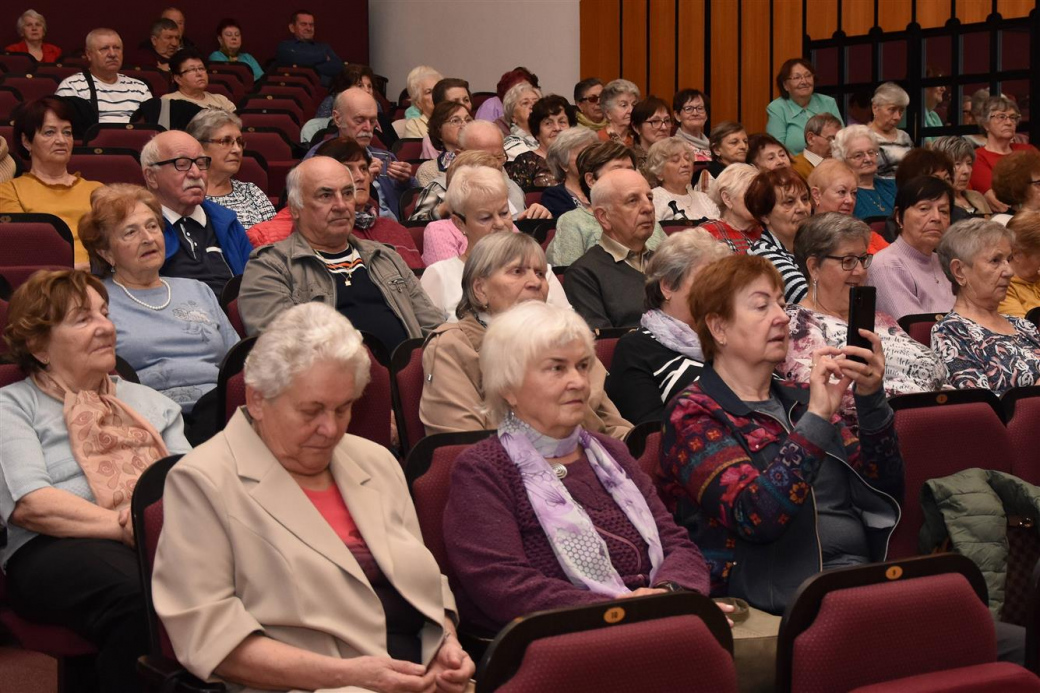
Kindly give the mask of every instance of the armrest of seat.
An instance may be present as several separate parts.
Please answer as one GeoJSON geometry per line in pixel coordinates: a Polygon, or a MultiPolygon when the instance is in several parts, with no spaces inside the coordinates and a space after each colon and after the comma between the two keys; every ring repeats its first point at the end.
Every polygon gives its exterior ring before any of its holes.
{"type": "Polygon", "coordinates": [[[226,693],[226,688],[223,683],[202,681],[189,672],[177,662],[168,658],[159,656],[146,655],[139,658],[137,666],[138,671],[145,683],[146,690],[161,693],[226,693]]]}

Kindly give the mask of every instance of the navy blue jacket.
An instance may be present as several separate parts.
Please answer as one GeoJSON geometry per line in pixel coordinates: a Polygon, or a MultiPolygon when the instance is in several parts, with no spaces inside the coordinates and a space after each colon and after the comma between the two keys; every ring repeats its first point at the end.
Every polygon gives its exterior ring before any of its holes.
{"type": "MultiPolygon", "coordinates": [[[[202,207],[215,232],[226,261],[234,275],[242,274],[252,248],[245,231],[238,220],[235,212],[208,200],[203,200],[202,207]]],[[[179,234],[174,226],[164,218],[165,259],[167,260],[175,254],[180,246],[179,234]]]]}

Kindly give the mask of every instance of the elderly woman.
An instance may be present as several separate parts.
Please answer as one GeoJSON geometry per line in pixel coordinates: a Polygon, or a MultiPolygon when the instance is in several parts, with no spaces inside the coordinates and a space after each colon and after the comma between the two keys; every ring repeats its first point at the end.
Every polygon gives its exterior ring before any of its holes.
{"type": "Polygon", "coordinates": [[[267,195],[253,183],[240,181],[234,178],[241,166],[245,143],[242,133],[242,120],[231,112],[220,109],[204,109],[194,116],[185,130],[202,144],[205,154],[211,158],[207,181],[207,199],[235,212],[243,228],[248,229],[256,224],[273,218],[276,212],[267,195]]]}
{"type": "Polygon", "coordinates": [[[640,99],[641,95],[639,88],[632,82],[622,79],[617,79],[610,82],[605,86],[601,95],[601,101],[607,125],[597,134],[602,142],[610,140],[621,143],[630,148],[633,144],[633,138],[631,128],[631,120],[633,108],[640,99]]]}
{"type": "Polygon", "coordinates": [[[423,541],[400,466],[383,446],[346,433],[353,406],[369,381],[369,360],[359,332],[331,307],[309,302],[282,313],[260,336],[245,363],[246,402],[212,443],[185,457],[169,472],[164,495],[165,520],[155,559],[152,596],[179,662],[201,679],[216,677],[249,689],[463,691],[476,668],[455,639],[455,604],[446,580],[423,541]]]}
{"type": "Polygon", "coordinates": [[[719,209],[709,196],[693,189],[692,178],[694,162],[693,148],[681,137],[675,136],[660,140],[651,146],[643,170],[652,187],[653,199],[657,221],[684,220],[694,222],[717,219],[721,216],[719,209]]]}
{"type": "Polygon", "coordinates": [[[999,305],[998,313],[1024,318],[1030,310],[1040,306],[1040,211],[1025,211],[1015,215],[1005,226],[1013,232],[1011,266],[1014,272],[1010,280],[1006,295],[999,305]]]}
{"type": "Polygon", "coordinates": [[[530,301],[509,311],[490,324],[480,356],[488,405],[497,434],[465,451],[454,465],[444,521],[448,558],[459,583],[460,611],[466,621],[493,632],[518,617],[532,612],[685,589],[708,594],[708,577],[703,558],[685,531],[678,527],[656,493],[652,482],[621,443],[583,426],[596,361],[591,330],[576,313],[530,301]]]}
{"type": "Polygon", "coordinates": [[[225,355],[240,339],[208,286],[194,279],[159,276],[165,258],[164,223],[160,202],[145,188],[122,183],[100,188],[92,196],[91,210],[81,220],[82,241],[90,256],[94,273],[103,279],[109,296],[109,316],[116,325],[119,354],[137,371],[140,381],[181,405],[188,441],[197,446],[216,433],[215,424],[219,417],[216,390],[218,372],[225,355]]]}
{"type": "Polygon", "coordinates": [[[428,133],[428,124],[434,108],[433,97],[433,89],[437,82],[443,79],[443,75],[432,67],[421,65],[412,69],[407,76],[406,82],[408,94],[411,100],[411,104],[405,114],[406,119],[404,131],[404,138],[422,138],[428,133]]]}
{"type": "Polygon", "coordinates": [[[529,120],[535,103],[543,97],[540,90],[528,83],[522,82],[513,87],[506,93],[503,104],[505,110],[502,119],[504,125],[508,127],[508,134],[504,139],[504,148],[508,161],[512,161],[524,152],[536,150],[539,146],[538,140],[526,129],[529,125],[529,120]]]}
{"type": "Polygon", "coordinates": [[[460,150],[459,140],[462,129],[473,120],[469,108],[462,104],[452,101],[443,101],[434,108],[430,118],[428,134],[431,144],[439,153],[436,157],[425,162],[418,167],[416,178],[421,186],[425,187],[439,175],[446,172],[451,163],[460,150]]]}
{"type": "Polygon", "coordinates": [[[704,130],[708,118],[709,100],[706,94],[695,89],[682,89],[674,95],[672,107],[674,119],[679,125],[675,135],[684,138],[694,149],[694,161],[698,163],[706,163],[712,160],[710,141],[704,130]]]}
{"type": "MultiPolygon", "coordinates": [[[[790,346],[786,359],[777,369],[785,378],[798,382],[809,382],[815,353],[821,348],[832,347],[839,349],[847,343],[851,286],[863,286],[873,257],[868,250],[871,232],[865,223],[851,216],[830,212],[813,216],[802,225],[795,242],[795,257],[811,287],[810,291],[799,303],[786,306],[790,321],[790,346]]],[[[903,331],[894,317],[878,311],[875,315],[875,332],[880,340],[887,361],[882,387],[888,396],[941,389],[947,382],[946,367],[936,354],[903,331]]],[[[846,390],[837,411],[852,430],[858,429],[853,394],[846,390]]]]}
{"type": "Polygon", "coordinates": [[[67,224],[73,235],[76,267],[89,267],[89,259],[78,235],[79,218],[89,210],[91,193],[102,185],[100,182],[84,180],[77,174],[70,173],[67,168],[74,144],[71,123],[75,115],[70,105],[58,97],[46,96],[19,106],[14,117],[13,139],[17,154],[31,162],[29,171],[0,185],[0,213],[48,213],[59,217],[67,224]]]}
{"type": "MultiPolygon", "coordinates": [[[[465,264],[461,281],[463,296],[456,309],[457,322],[447,323],[436,329],[427,341],[423,354],[424,385],[420,405],[420,416],[428,434],[488,429],[492,427],[484,402],[483,380],[479,356],[487,327],[501,314],[518,303],[529,301],[546,302],[549,294],[548,266],[541,248],[531,236],[521,233],[491,234],[476,244],[465,264]]],[[[583,405],[584,427],[622,440],[632,425],[621,417],[603,389],[607,371],[597,360],[591,366],[592,392],[583,405]]]]}
{"type": "Polygon", "coordinates": [[[806,146],[804,132],[806,124],[812,116],[822,113],[829,113],[841,120],[837,104],[832,97],[814,92],[815,70],[810,62],[802,58],[793,58],[784,62],[776,78],[776,83],[780,96],[767,106],[767,132],[784,146],[791,154],[798,155],[806,146]]]}
{"type": "Polygon", "coordinates": [[[984,145],[975,150],[976,158],[969,185],[974,190],[983,193],[994,212],[1007,212],[1007,205],[999,200],[992,188],[994,168],[1000,160],[1015,151],[1024,150],[1036,150],[1032,145],[1019,143],[1014,141],[1018,124],[1021,120],[1021,113],[1017,104],[1007,97],[1001,95],[987,98],[981,103],[979,114],[979,126],[985,132],[986,140],[984,145]]]}
{"type": "Polygon", "coordinates": [[[751,136],[748,140],[748,148],[745,161],[755,166],[759,171],[773,170],[791,165],[790,155],[783,144],[770,135],[758,133],[751,136]]]}
{"type": "Polygon", "coordinates": [[[630,126],[633,133],[633,147],[637,156],[637,168],[642,169],[646,161],[649,149],[656,143],[671,136],[672,121],[669,111],[668,104],[656,96],[650,95],[644,100],[639,102],[633,107],[630,126]]]}
{"type": "Polygon", "coordinates": [[[550,168],[547,160],[549,148],[561,133],[576,125],[576,121],[570,112],[568,103],[562,96],[550,95],[540,99],[534,103],[527,120],[529,132],[533,133],[538,145],[536,149],[521,153],[506,165],[507,174],[523,189],[546,188],[559,182],[550,168]]]}
{"type": "Polygon", "coordinates": [[[1005,204],[1008,213],[993,215],[992,220],[1004,224],[1010,219],[1010,215],[1026,211],[1040,211],[1040,187],[1033,181],[1040,180],[1040,153],[1033,149],[1014,152],[998,161],[993,171],[992,190],[997,199],[1005,204]]]}
{"type": "Polygon", "coordinates": [[[716,239],[723,242],[735,253],[745,253],[761,239],[762,228],[757,219],[749,212],[745,202],[745,196],[748,188],[759,172],[756,168],[748,164],[736,163],[727,167],[720,175],[711,189],[710,198],[720,211],[720,218],[703,223],[699,228],[706,230],[716,239]]]}
{"type": "Polygon", "coordinates": [[[971,216],[989,217],[992,213],[990,206],[983,194],[977,191],[970,189],[969,185],[972,174],[976,156],[976,149],[962,137],[954,136],[944,136],[933,139],[928,145],[929,149],[945,153],[953,162],[954,170],[952,184],[955,194],[954,204],[971,216]]]}
{"type": "Polygon", "coordinates": [[[710,135],[710,145],[712,160],[702,173],[696,187],[703,192],[710,192],[713,183],[727,166],[736,163],[745,163],[748,150],[748,136],[742,124],[732,121],[724,121],[713,128],[710,135]]]}
{"type": "Polygon", "coordinates": [[[909,101],[909,96],[901,87],[891,82],[885,82],[877,88],[871,101],[873,118],[869,126],[877,139],[879,148],[877,176],[884,178],[893,178],[900,163],[914,144],[908,133],[896,127],[902,119],[909,101]]]}
{"type": "Polygon", "coordinates": [[[22,41],[6,46],[4,50],[10,52],[29,53],[37,62],[50,63],[58,62],[62,55],[62,49],[56,45],[44,42],[47,26],[44,16],[34,10],[30,9],[21,14],[17,20],[16,27],[18,35],[22,41]]]}
{"type": "Polygon", "coordinates": [[[560,182],[543,190],[540,202],[556,219],[571,210],[588,207],[589,201],[582,187],[577,164],[577,159],[584,150],[598,143],[598,138],[595,132],[582,126],[567,129],[560,133],[548,148],[546,162],[554,178],[560,182]]]}
{"type": "Polygon", "coordinates": [[[687,229],[671,235],[655,252],[646,270],[645,309],[640,328],[621,337],[617,344],[606,386],[607,395],[616,403],[622,416],[636,424],[662,420],[666,403],[676,394],[684,389],[699,376],[705,360],[690,311],[688,298],[697,274],[711,262],[731,254],[728,248],[702,229],[687,229]]]}
{"type": "Polygon", "coordinates": [[[236,20],[228,18],[220,21],[216,29],[216,36],[219,48],[208,56],[209,63],[220,62],[240,62],[248,66],[251,70],[255,80],[259,80],[264,74],[263,69],[254,57],[250,54],[242,51],[243,44],[241,27],[236,20]]]}
{"type": "Polygon", "coordinates": [[[762,172],[751,182],[745,195],[745,203],[748,210],[764,226],[760,239],[747,253],[765,257],[776,267],[783,281],[785,299],[790,303],[795,303],[803,299],[808,289],[805,277],[799,269],[793,253],[795,237],[801,224],[812,213],[810,193],[806,182],[790,166],[775,170],[762,172]]]}
{"type": "MultiPolygon", "coordinates": [[[[924,88],[923,128],[934,128],[943,127],[944,123],[942,118],[937,111],[938,108],[943,101],[949,90],[945,85],[939,85],[924,88]]],[[[931,78],[944,77],[945,75],[939,70],[930,66],[926,66],[926,77],[931,78]]],[[[927,138],[930,143],[935,138],[927,138]]]]}
{"type": "MultiPolygon", "coordinates": [[[[854,171],[844,162],[832,158],[824,160],[812,170],[807,180],[813,201],[815,214],[834,212],[846,215],[853,215],[857,197],[857,177],[854,171]]],[[[888,241],[877,232],[871,231],[871,237],[867,251],[872,255],[889,245],[888,241]]]]}
{"type": "Polygon", "coordinates": [[[774,379],[774,369],[787,357],[789,334],[781,276],[764,258],[736,255],[715,262],[701,271],[688,300],[707,362],[699,379],[671,400],[666,409],[661,469],[671,494],[689,509],[687,525],[696,543],[704,549],[712,580],[712,594],[743,598],[754,607],[779,615],[805,579],[823,570],[884,560],[889,538],[898,521],[903,493],[903,468],[891,410],[881,384],[887,363],[878,336],[861,329],[873,349],[824,347],[816,352],[807,390],[774,379]],[[856,405],[859,439],[836,414],[850,385],[856,405]]]}
{"type": "Polygon", "coordinates": [[[108,295],[100,280],[81,270],[38,271],[12,295],[4,337],[9,348],[7,355],[28,374],[27,379],[0,389],[0,519],[7,528],[7,543],[0,551],[5,574],[8,604],[24,619],[69,627],[99,648],[97,663],[100,691],[142,691],[135,660],[147,650],[146,618],[129,508],[133,487],[144,468],[162,457],[191,450],[182,433],[181,407],[149,388],[109,376],[115,365],[116,330],[108,317],[108,295]]]}
{"type": "Polygon", "coordinates": [[[894,219],[900,233],[892,244],[878,253],[870,269],[867,284],[877,287],[877,310],[898,319],[906,315],[947,312],[953,306],[954,296],[947,282],[942,281],[942,269],[934,252],[949,225],[952,190],[948,184],[934,177],[920,177],[913,180],[901,189],[896,199],[894,219]]]}
{"type": "MultiPolygon", "coordinates": [[[[464,244],[459,255],[438,261],[428,266],[420,279],[423,288],[432,303],[448,315],[450,321],[456,320],[456,309],[463,296],[462,282],[464,267],[472,249],[486,236],[499,232],[514,232],[514,228],[508,202],[508,193],[503,172],[493,168],[480,166],[465,166],[455,173],[448,187],[446,201],[452,211],[451,220],[463,237],[464,244]]],[[[550,301],[569,308],[561,285],[554,274],[549,274],[550,301]]]]}
{"type": "Polygon", "coordinates": [[[1014,232],[995,222],[978,219],[968,219],[950,226],[939,245],[937,253],[956,299],[953,309],[932,328],[932,345],[949,368],[951,385],[959,389],[975,388],[991,390],[999,396],[1011,388],[1036,385],[1040,380],[1040,334],[1034,324],[1023,318],[1000,314],[999,307],[1004,300],[1014,272],[1011,262],[1014,232]]]}
{"type": "Polygon", "coordinates": [[[236,111],[235,105],[223,95],[206,91],[209,83],[206,66],[201,55],[193,49],[185,48],[177,51],[169,60],[169,66],[173,82],[177,89],[162,96],[162,100],[185,100],[204,109],[215,108],[230,112],[236,111]]]}
{"type": "Polygon", "coordinates": [[[856,201],[853,213],[857,218],[869,220],[878,217],[888,217],[892,214],[896,193],[896,187],[893,179],[878,176],[879,140],[870,127],[862,125],[853,125],[842,129],[836,135],[832,145],[833,158],[847,164],[858,176],[856,201]]]}

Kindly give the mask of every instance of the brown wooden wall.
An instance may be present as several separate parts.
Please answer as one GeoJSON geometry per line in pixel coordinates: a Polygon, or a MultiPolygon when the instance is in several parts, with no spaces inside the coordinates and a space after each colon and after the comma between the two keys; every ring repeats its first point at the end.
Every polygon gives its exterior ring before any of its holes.
{"type": "MultiPolygon", "coordinates": [[[[783,61],[802,53],[803,0],[581,0],[581,77],[595,76],[605,81],[621,77],[633,81],[646,94],[653,94],[670,101],[677,88],[706,88],[705,32],[711,31],[710,83],[711,121],[738,119],[752,132],[765,131],[765,106],[778,95],[773,79],[783,61]]],[[[838,28],[838,6],[841,2],[841,29],[848,35],[865,35],[874,24],[876,9],[878,25],[886,31],[902,30],[911,20],[911,0],[806,0],[805,29],[812,39],[829,38],[838,28]]],[[[992,10],[993,0],[917,0],[917,21],[925,28],[941,26],[950,18],[953,5],[962,23],[983,22],[992,10]]],[[[1038,0],[997,0],[998,11],[1006,18],[1026,16],[1036,5],[1038,0]]]]}

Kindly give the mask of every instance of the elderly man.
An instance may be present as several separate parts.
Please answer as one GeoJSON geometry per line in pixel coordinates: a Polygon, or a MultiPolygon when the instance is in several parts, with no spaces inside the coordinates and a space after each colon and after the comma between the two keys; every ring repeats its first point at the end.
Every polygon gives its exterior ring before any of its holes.
{"type": "Polygon", "coordinates": [[[177,26],[181,41],[180,48],[195,48],[195,44],[185,35],[185,16],[181,10],[176,7],[171,6],[164,9],[160,16],[162,18],[168,19],[174,22],[177,26]]]}
{"type": "Polygon", "coordinates": [[[292,15],[288,28],[293,37],[279,43],[275,60],[278,66],[301,66],[312,67],[319,73],[322,86],[329,86],[333,78],[343,70],[343,62],[328,44],[315,41],[315,18],[313,14],[302,10],[297,10],[292,15]]]}
{"type": "Polygon", "coordinates": [[[564,285],[566,295],[573,307],[593,329],[638,326],[644,307],[645,268],[653,252],[646,245],[656,226],[651,188],[641,174],[633,170],[619,169],[604,174],[591,189],[591,209],[602,230],[599,242],[568,268],[564,285]]]}
{"type": "Polygon", "coordinates": [[[85,54],[89,62],[88,72],[79,72],[64,79],[55,92],[56,96],[81,98],[91,102],[97,112],[101,123],[127,123],[140,104],[153,96],[144,82],[119,73],[123,60],[123,44],[119,35],[113,29],[97,28],[88,33],[85,40],[85,54]],[[88,79],[95,85],[93,94],[88,79]]]}
{"type": "Polygon", "coordinates": [[[430,302],[412,271],[401,257],[386,244],[356,238],[352,233],[355,216],[354,182],[350,170],[331,157],[317,156],[300,163],[287,177],[288,204],[294,223],[294,232],[285,240],[256,249],[247,264],[239,296],[239,310],[248,334],[257,334],[287,308],[310,301],[319,301],[334,307],[358,329],[373,335],[385,345],[388,353],[406,339],[425,336],[444,321],[445,315],[430,302]]]}
{"type": "Polygon", "coordinates": [[[138,52],[136,64],[143,68],[154,68],[165,72],[169,71],[169,60],[176,51],[180,49],[182,39],[181,32],[176,22],[166,17],[161,17],[152,22],[149,38],[138,45],[138,52]]]}
{"type": "MultiPolygon", "coordinates": [[[[506,161],[503,135],[496,125],[487,121],[475,120],[465,125],[459,137],[459,151],[484,151],[496,157],[502,162],[506,161]]],[[[442,204],[446,191],[446,173],[441,173],[421,191],[409,220],[438,220],[443,213],[442,204]]],[[[545,207],[536,203],[527,208],[523,190],[510,178],[507,182],[509,194],[510,209],[514,219],[549,219],[553,216],[545,207]]]]}
{"type": "Polygon", "coordinates": [[[791,165],[803,178],[807,179],[812,170],[825,159],[831,157],[831,144],[834,140],[837,132],[843,127],[841,121],[830,113],[821,113],[812,117],[807,121],[804,131],[806,146],[803,151],[791,159],[791,165]]]}
{"type": "Polygon", "coordinates": [[[205,199],[210,158],[204,155],[201,143],[182,131],[168,131],[156,135],[141,151],[141,163],[146,185],[159,199],[164,219],[165,262],[161,270],[162,275],[196,279],[210,286],[218,297],[229,279],[242,273],[252,247],[234,212],[205,199]]]}

